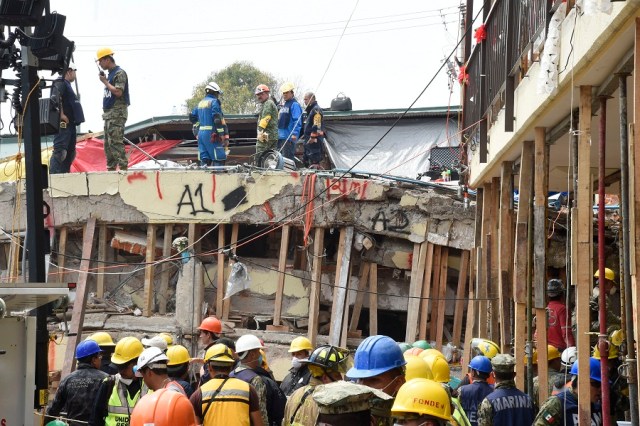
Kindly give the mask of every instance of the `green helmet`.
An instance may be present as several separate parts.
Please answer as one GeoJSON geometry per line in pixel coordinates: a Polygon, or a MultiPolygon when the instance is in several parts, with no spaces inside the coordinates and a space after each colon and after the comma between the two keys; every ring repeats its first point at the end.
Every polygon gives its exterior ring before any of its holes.
{"type": "Polygon", "coordinates": [[[398,343],[398,345],[403,353],[407,350],[412,348],[412,345],[408,344],[409,343],[401,342],[403,343],[398,343]]]}
{"type": "Polygon", "coordinates": [[[420,348],[424,350],[432,348],[431,347],[431,345],[425,340],[419,340],[415,342],[414,342],[412,346],[420,348]]]}

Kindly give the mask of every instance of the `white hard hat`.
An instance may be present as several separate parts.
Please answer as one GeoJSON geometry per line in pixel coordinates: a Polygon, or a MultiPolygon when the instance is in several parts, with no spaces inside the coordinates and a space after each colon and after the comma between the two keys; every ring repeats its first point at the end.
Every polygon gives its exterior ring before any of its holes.
{"type": "Polygon", "coordinates": [[[145,367],[152,368],[166,368],[167,366],[168,358],[164,352],[160,349],[156,347],[149,347],[142,352],[138,358],[137,366],[136,364],[135,369],[135,375],[138,377],[142,377],[140,370],[145,367]]]}
{"type": "Polygon", "coordinates": [[[157,335],[151,338],[145,338],[141,339],[141,341],[142,345],[146,348],[153,347],[157,348],[164,352],[165,351],[166,351],[168,346],[166,340],[160,336],[157,335]]]}
{"type": "Polygon", "coordinates": [[[564,367],[569,368],[574,364],[577,359],[577,348],[574,346],[566,348],[562,353],[561,356],[561,362],[564,367]]]}
{"type": "Polygon", "coordinates": [[[240,354],[241,353],[249,351],[255,349],[265,349],[265,348],[257,337],[250,334],[241,336],[236,343],[236,353],[240,354]]]}
{"type": "Polygon", "coordinates": [[[75,71],[77,70],[77,68],[74,62],[70,61],[68,65],[67,69],[71,69],[75,71]]]}
{"type": "Polygon", "coordinates": [[[223,93],[219,86],[215,82],[211,81],[206,85],[205,90],[209,90],[214,92],[223,93]]]}

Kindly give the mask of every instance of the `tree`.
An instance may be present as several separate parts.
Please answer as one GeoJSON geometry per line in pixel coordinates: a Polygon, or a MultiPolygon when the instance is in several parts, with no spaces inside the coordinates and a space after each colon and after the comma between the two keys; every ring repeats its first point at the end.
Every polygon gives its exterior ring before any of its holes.
{"type": "Polygon", "coordinates": [[[279,86],[278,80],[272,75],[260,70],[249,62],[241,61],[237,61],[217,72],[212,72],[205,80],[194,87],[192,95],[186,102],[187,110],[190,112],[205,95],[204,90],[207,83],[211,81],[215,81],[223,91],[222,100],[223,111],[227,114],[251,114],[255,112],[255,102],[254,91],[257,85],[261,84],[265,84],[269,86],[274,94],[276,94],[279,86]]]}

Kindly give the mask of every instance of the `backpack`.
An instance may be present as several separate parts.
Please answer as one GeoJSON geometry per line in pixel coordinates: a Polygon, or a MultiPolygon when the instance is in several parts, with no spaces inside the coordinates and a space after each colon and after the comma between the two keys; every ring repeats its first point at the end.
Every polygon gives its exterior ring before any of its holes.
{"type": "Polygon", "coordinates": [[[284,411],[287,400],[286,396],[277,383],[269,374],[266,370],[259,367],[255,370],[249,369],[245,369],[238,372],[234,371],[230,374],[231,377],[235,377],[249,383],[256,375],[260,376],[267,389],[267,410],[269,421],[269,426],[280,426],[284,417],[284,411]]]}
{"type": "Polygon", "coordinates": [[[331,111],[352,111],[352,104],[351,99],[344,94],[345,93],[340,92],[331,102],[331,111]]]}

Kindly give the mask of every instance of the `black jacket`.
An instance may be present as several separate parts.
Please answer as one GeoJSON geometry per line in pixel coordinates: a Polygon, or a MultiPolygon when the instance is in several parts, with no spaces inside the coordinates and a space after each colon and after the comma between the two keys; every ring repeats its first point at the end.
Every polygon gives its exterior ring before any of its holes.
{"type": "Polygon", "coordinates": [[[307,365],[302,365],[298,370],[291,368],[288,374],[283,380],[280,385],[280,389],[284,392],[287,397],[291,395],[293,392],[299,388],[306,386],[309,382],[311,375],[307,365]]]}

